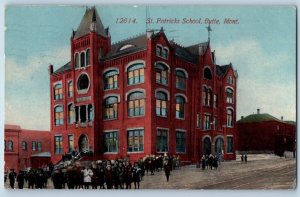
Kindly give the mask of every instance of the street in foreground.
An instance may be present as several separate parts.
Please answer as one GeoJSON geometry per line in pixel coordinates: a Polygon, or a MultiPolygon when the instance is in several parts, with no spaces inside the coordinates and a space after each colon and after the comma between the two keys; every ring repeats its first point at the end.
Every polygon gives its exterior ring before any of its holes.
{"type": "MultiPolygon", "coordinates": [[[[163,171],[157,172],[154,175],[146,174],[143,179],[140,185],[140,189],[294,189],[296,186],[296,158],[287,158],[270,155],[248,155],[248,162],[242,164],[238,155],[236,161],[227,161],[222,163],[217,170],[215,169],[212,170],[208,169],[203,170],[200,168],[196,168],[196,165],[185,166],[175,170],[171,171],[170,181],[167,182],[163,171]]],[[[53,187],[52,181],[48,180],[48,189],[53,187]]],[[[9,188],[8,180],[4,187],[9,188]]]]}

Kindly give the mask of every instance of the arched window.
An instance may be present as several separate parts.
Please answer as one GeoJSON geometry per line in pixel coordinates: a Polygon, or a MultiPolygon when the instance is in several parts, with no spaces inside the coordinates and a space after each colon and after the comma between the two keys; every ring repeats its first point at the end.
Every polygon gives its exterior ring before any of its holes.
{"type": "Polygon", "coordinates": [[[128,116],[131,117],[144,115],[145,107],[145,94],[142,92],[132,92],[128,97],[128,116]]]}
{"type": "Polygon", "coordinates": [[[160,46],[156,46],[156,54],[157,56],[161,56],[162,51],[162,47],[160,46]]]}
{"type": "Polygon", "coordinates": [[[185,104],[186,102],[184,97],[180,96],[176,96],[176,118],[183,119],[184,117],[184,110],[185,104]]]}
{"type": "Polygon", "coordinates": [[[107,97],[104,101],[104,119],[106,120],[113,119],[117,119],[117,106],[118,98],[115,96],[109,96],[111,97],[107,97]]]}
{"type": "Polygon", "coordinates": [[[226,96],[227,100],[226,98],[227,103],[233,103],[234,99],[232,98],[234,98],[233,91],[232,89],[228,88],[226,90],[226,96]]]}
{"type": "Polygon", "coordinates": [[[85,63],[86,63],[85,60],[85,53],[83,52],[81,52],[80,57],[80,65],[81,67],[85,67],[86,66],[85,63]]]}
{"type": "Polygon", "coordinates": [[[75,68],[79,68],[79,55],[77,52],[75,55],[75,68]]]}
{"type": "Polygon", "coordinates": [[[57,126],[65,124],[64,123],[63,107],[61,106],[57,106],[57,108],[56,106],[54,110],[55,114],[55,119],[54,117],[55,121],[55,125],[57,126]]]}
{"type": "Polygon", "coordinates": [[[8,151],[13,151],[13,142],[14,141],[10,140],[8,142],[8,151]]]}
{"type": "Polygon", "coordinates": [[[204,78],[207,79],[211,80],[212,78],[212,73],[210,69],[209,68],[205,68],[204,73],[204,78]]]}
{"type": "Polygon", "coordinates": [[[71,81],[69,82],[68,83],[68,97],[73,97],[73,82],[71,81]]]}
{"type": "Polygon", "coordinates": [[[114,89],[118,87],[118,74],[117,70],[113,70],[106,72],[104,75],[104,88],[105,90],[110,89],[114,89]]]}
{"type": "Polygon", "coordinates": [[[57,100],[61,100],[62,98],[62,84],[58,84],[54,86],[54,99],[57,100]]]}
{"type": "Polygon", "coordinates": [[[168,51],[165,47],[162,51],[162,55],[161,56],[166,59],[168,58],[168,51]]]}
{"type": "Polygon", "coordinates": [[[207,91],[207,106],[210,106],[211,104],[211,96],[212,92],[210,88],[208,88],[207,91]]]}
{"type": "Polygon", "coordinates": [[[77,86],[78,90],[84,90],[88,89],[90,81],[89,83],[89,79],[87,75],[85,74],[81,74],[83,75],[80,75],[79,79],[78,77],[77,86]]]}
{"type": "Polygon", "coordinates": [[[233,110],[231,109],[227,109],[227,126],[232,127],[233,125],[233,110]]]}
{"type": "Polygon", "coordinates": [[[129,67],[128,68],[127,73],[128,71],[128,84],[130,85],[134,84],[143,83],[144,81],[144,65],[140,63],[136,64],[134,64],[129,67]]]}
{"type": "Polygon", "coordinates": [[[156,114],[157,116],[161,116],[166,117],[167,115],[167,99],[168,101],[167,94],[165,93],[160,91],[156,93],[156,114]]]}
{"type": "Polygon", "coordinates": [[[87,49],[86,54],[86,66],[89,66],[90,64],[90,49],[87,49]]]}
{"type": "Polygon", "coordinates": [[[176,88],[183,90],[187,89],[186,88],[186,76],[184,72],[180,70],[178,70],[175,72],[176,78],[176,88]]]}
{"type": "Polygon", "coordinates": [[[234,80],[232,76],[228,76],[227,81],[227,83],[232,84],[234,84],[234,80]]]}
{"type": "Polygon", "coordinates": [[[167,85],[168,83],[168,67],[163,64],[159,63],[158,64],[157,63],[155,67],[156,69],[156,82],[158,83],[167,85]]]}
{"type": "Polygon", "coordinates": [[[68,120],[69,124],[73,124],[75,121],[75,111],[73,105],[74,104],[69,104],[68,107],[68,120]]]}

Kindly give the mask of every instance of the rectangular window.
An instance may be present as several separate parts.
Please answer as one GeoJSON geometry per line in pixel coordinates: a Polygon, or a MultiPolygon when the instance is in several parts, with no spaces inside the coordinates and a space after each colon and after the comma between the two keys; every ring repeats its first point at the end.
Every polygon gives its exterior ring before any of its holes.
{"type": "Polygon", "coordinates": [[[73,85],[72,81],[68,83],[68,97],[73,97],[73,85]]]}
{"type": "Polygon", "coordinates": [[[158,129],[157,132],[157,143],[156,148],[157,152],[168,152],[168,145],[169,147],[168,142],[169,144],[168,139],[168,130],[158,129]]]}
{"type": "Polygon", "coordinates": [[[42,151],[42,143],[41,142],[37,142],[37,149],[38,151],[42,151]]]}
{"type": "Polygon", "coordinates": [[[26,152],[27,148],[27,142],[23,141],[22,144],[22,150],[25,150],[26,152]]]}
{"type": "Polygon", "coordinates": [[[218,97],[215,93],[214,95],[214,108],[217,108],[218,106],[218,97]]]}
{"type": "Polygon", "coordinates": [[[68,142],[69,152],[70,152],[74,150],[74,135],[68,135],[68,142]]]}
{"type": "Polygon", "coordinates": [[[233,137],[227,137],[227,153],[233,153],[233,137]]]}
{"type": "Polygon", "coordinates": [[[209,126],[211,125],[210,122],[210,115],[206,114],[205,113],[204,120],[204,130],[208,130],[212,127],[209,126]]]}
{"type": "Polygon", "coordinates": [[[118,143],[119,145],[118,138],[118,132],[116,131],[112,132],[105,132],[104,135],[104,146],[105,144],[104,151],[107,152],[112,152],[117,153],[118,151],[118,143]]]}
{"type": "Polygon", "coordinates": [[[218,122],[217,117],[214,117],[214,129],[217,130],[218,128],[218,122]]]}
{"type": "Polygon", "coordinates": [[[200,119],[200,115],[201,114],[197,113],[196,118],[196,127],[199,128],[200,128],[201,123],[200,119]]]}
{"type": "Polygon", "coordinates": [[[143,152],[144,150],[144,130],[140,129],[136,130],[132,130],[128,131],[127,140],[128,148],[128,152],[143,152]]]}
{"type": "Polygon", "coordinates": [[[32,141],[32,151],[36,151],[37,143],[38,142],[32,141]]]}
{"type": "Polygon", "coordinates": [[[176,152],[178,152],[182,153],[186,152],[186,132],[180,131],[176,131],[176,152]]]}
{"type": "Polygon", "coordinates": [[[63,143],[62,138],[63,140],[62,136],[54,136],[54,140],[55,142],[54,146],[55,150],[55,154],[62,154],[63,152],[63,143]]]}
{"type": "Polygon", "coordinates": [[[128,83],[129,85],[134,84],[133,75],[133,71],[129,71],[128,74],[128,83]]]}

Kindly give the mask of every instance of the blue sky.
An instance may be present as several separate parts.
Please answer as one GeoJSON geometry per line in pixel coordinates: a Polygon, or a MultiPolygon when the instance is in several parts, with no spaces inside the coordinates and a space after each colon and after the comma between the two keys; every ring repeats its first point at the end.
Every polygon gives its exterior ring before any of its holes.
{"type": "MultiPolygon", "coordinates": [[[[207,6],[199,7],[195,6],[185,7],[150,7],[150,17],[154,19],[159,18],[202,18],[219,19],[220,25],[212,25],[211,40],[211,48],[216,51],[217,63],[221,65],[231,62],[239,74],[237,96],[237,118],[251,114],[259,107],[262,113],[268,113],[278,118],[282,116],[287,120],[296,120],[296,8],[291,6],[272,6],[260,7],[250,6],[246,7],[234,6],[211,7],[207,6]],[[222,24],[225,18],[239,19],[239,25],[228,25],[222,24]]],[[[19,124],[24,128],[49,130],[50,119],[49,78],[47,70],[49,64],[53,64],[56,69],[70,60],[70,37],[72,30],[77,28],[85,11],[85,6],[7,6],[5,16],[5,59],[5,123],[19,124]]],[[[105,27],[109,26],[113,43],[114,42],[145,32],[146,8],[141,6],[137,7],[129,6],[125,7],[118,6],[102,7],[98,6],[97,10],[105,27]],[[121,17],[137,18],[137,24],[116,24],[116,19],[121,17]]],[[[149,28],[158,29],[163,25],[168,38],[174,40],[184,46],[206,41],[207,33],[205,24],[190,25],[186,24],[151,24],[149,28]]]]}

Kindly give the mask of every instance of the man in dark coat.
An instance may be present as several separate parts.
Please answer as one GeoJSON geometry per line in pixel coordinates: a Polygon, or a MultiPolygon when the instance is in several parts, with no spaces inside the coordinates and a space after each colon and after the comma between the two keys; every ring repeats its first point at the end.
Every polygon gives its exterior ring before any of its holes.
{"type": "Polygon", "coordinates": [[[139,189],[141,178],[141,170],[138,165],[138,162],[136,162],[134,163],[133,172],[133,180],[135,188],[135,189],[139,189]]]}
{"type": "Polygon", "coordinates": [[[14,169],[9,170],[11,171],[9,174],[9,179],[11,188],[14,189],[14,187],[16,176],[16,172],[15,174],[14,169]]]}
{"type": "Polygon", "coordinates": [[[164,170],[167,181],[168,183],[170,174],[171,168],[171,166],[169,162],[170,162],[170,160],[166,160],[164,166],[164,170]]]}
{"type": "Polygon", "coordinates": [[[23,189],[24,185],[24,172],[22,171],[21,170],[17,176],[18,188],[19,189],[23,189]]]}

